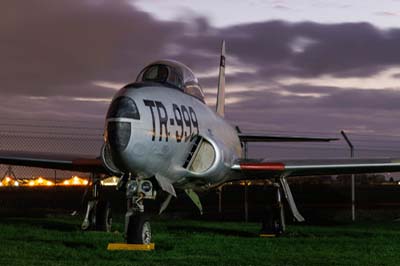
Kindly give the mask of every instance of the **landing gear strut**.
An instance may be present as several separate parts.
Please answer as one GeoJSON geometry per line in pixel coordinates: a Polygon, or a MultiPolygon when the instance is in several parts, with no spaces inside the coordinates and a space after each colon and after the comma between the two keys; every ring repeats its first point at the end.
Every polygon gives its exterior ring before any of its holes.
{"type": "Polygon", "coordinates": [[[284,233],[286,228],[285,222],[284,209],[282,199],[282,191],[291,212],[295,221],[300,222],[304,222],[305,220],[298,210],[290,188],[285,176],[284,175],[278,178],[274,184],[275,195],[276,195],[275,201],[272,207],[266,209],[263,218],[262,225],[261,234],[270,235],[280,235],[284,233]]]}
{"type": "Polygon", "coordinates": [[[129,177],[126,185],[127,207],[127,211],[125,217],[125,234],[126,240],[128,244],[150,244],[152,236],[151,230],[151,226],[149,221],[149,217],[144,208],[144,199],[155,199],[156,195],[156,191],[153,189],[153,185],[151,181],[147,180],[143,180],[135,179],[129,177]]]}
{"type": "Polygon", "coordinates": [[[100,178],[95,177],[91,186],[91,196],[88,201],[87,206],[85,217],[81,227],[82,230],[93,230],[111,232],[112,220],[111,205],[109,201],[101,200],[99,197],[99,191],[101,188],[100,178]]]}

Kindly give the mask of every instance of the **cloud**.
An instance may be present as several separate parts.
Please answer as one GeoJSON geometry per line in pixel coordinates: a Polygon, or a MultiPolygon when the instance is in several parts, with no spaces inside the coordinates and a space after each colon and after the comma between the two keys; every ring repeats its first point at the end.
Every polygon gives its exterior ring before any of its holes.
{"type": "Polygon", "coordinates": [[[56,1],[46,0],[20,1],[4,1],[0,2],[2,40],[0,47],[3,56],[0,77],[3,86],[0,93],[43,96],[41,95],[74,96],[78,94],[84,97],[97,96],[102,97],[111,96],[114,91],[91,85],[92,80],[127,81],[134,80],[137,73],[150,57],[157,58],[161,53],[174,28],[179,27],[173,23],[160,23],[146,13],[136,10],[126,1],[56,1]]]}
{"type": "MultiPolygon", "coordinates": [[[[57,95],[105,98],[115,91],[104,86],[96,86],[94,81],[125,83],[134,80],[140,69],[149,61],[170,55],[190,66],[197,72],[209,71],[218,67],[218,52],[221,39],[227,39],[228,68],[232,66],[253,69],[229,77],[233,82],[242,84],[252,81],[262,82],[275,77],[315,77],[328,74],[333,76],[358,77],[368,76],[400,63],[400,56],[397,52],[400,42],[400,30],[380,30],[367,23],[321,24],[308,22],[300,23],[289,23],[282,21],[271,21],[239,25],[222,28],[215,28],[203,17],[195,17],[192,21],[178,22],[162,22],[144,12],[139,11],[127,1],[118,0],[111,3],[106,1],[33,1],[3,1],[0,5],[3,14],[0,18],[3,40],[0,45],[0,49],[4,55],[0,76],[2,87],[0,93],[42,96],[57,95]],[[171,54],[171,47],[175,47],[171,54]]],[[[205,79],[207,86],[209,81],[205,79]]]]}
{"type": "Polygon", "coordinates": [[[382,12],[377,12],[374,14],[381,16],[396,17],[400,16],[400,14],[395,12],[385,11],[380,11],[382,12]]]}
{"type": "Polygon", "coordinates": [[[288,6],[280,4],[277,4],[273,5],[274,10],[275,9],[282,10],[288,10],[292,9],[288,7],[288,6]]]}
{"type": "MultiPolygon", "coordinates": [[[[400,30],[395,29],[387,30],[381,30],[367,23],[320,24],[311,22],[295,23],[289,23],[282,21],[269,21],[233,26],[218,30],[218,34],[202,34],[196,38],[183,36],[180,43],[192,50],[197,49],[207,50],[209,54],[215,53],[217,44],[221,38],[227,39],[227,50],[229,54],[243,63],[258,68],[260,75],[265,77],[288,76],[313,77],[326,74],[337,76],[366,76],[377,73],[389,67],[400,65],[400,56],[397,52],[397,48],[400,44],[400,30]]],[[[201,61],[201,56],[196,57],[201,61]]],[[[183,53],[182,57],[187,55],[183,53]]]]}

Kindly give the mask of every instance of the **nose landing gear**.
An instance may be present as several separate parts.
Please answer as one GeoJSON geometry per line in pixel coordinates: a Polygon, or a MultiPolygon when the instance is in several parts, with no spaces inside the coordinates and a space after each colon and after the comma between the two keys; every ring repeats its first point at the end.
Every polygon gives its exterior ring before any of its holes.
{"type": "Polygon", "coordinates": [[[127,207],[127,211],[125,217],[125,234],[126,240],[128,244],[150,244],[152,236],[150,223],[149,219],[149,215],[145,212],[144,205],[144,199],[155,199],[156,195],[156,191],[153,189],[153,185],[151,181],[147,180],[131,179],[130,177],[126,184],[127,207]]]}

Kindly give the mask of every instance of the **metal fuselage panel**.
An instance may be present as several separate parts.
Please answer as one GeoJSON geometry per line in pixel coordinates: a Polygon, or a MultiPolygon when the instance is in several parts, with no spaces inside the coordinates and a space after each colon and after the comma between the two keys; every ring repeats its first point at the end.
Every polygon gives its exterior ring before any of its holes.
{"type": "Polygon", "coordinates": [[[129,141],[125,149],[118,153],[116,160],[122,172],[129,172],[143,178],[148,178],[158,175],[168,179],[175,187],[196,188],[214,186],[224,182],[231,173],[233,162],[241,156],[241,146],[235,130],[205,104],[190,95],[176,89],[162,86],[146,86],[142,87],[123,88],[115,95],[114,99],[123,96],[131,98],[136,104],[140,115],[140,120],[125,118],[107,118],[106,123],[106,128],[109,122],[127,122],[131,124],[131,132],[129,141]],[[200,173],[191,171],[183,167],[192,148],[193,142],[197,135],[201,136],[213,146],[215,153],[215,161],[209,169],[200,173]]]}

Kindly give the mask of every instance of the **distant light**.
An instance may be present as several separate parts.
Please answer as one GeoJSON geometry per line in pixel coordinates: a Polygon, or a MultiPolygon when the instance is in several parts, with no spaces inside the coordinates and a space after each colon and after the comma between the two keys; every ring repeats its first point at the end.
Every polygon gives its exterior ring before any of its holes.
{"type": "Polygon", "coordinates": [[[42,184],[44,182],[42,177],[39,177],[37,180],[38,185],[39,184],[42,184]]]}
{"type": "Polygon", "coordinates": [[[81,183],[78,177],[76,176],[74,176],[73,179],[72,184],[75,185],[80,185],[81,183]]]}
{"type": "Polygon", "coordinates": [[[36,183],[32,180],[30,181],[29,181],[28,185],[30,186],[34,186],[35,184],[36,183]]]}
{"type": "Polygon", "coordinates": [[[11,181],[11,178],[7,176],[5,179],[5,183],[6,181],[7,183],[11,181]]]}
{"type": "Polygon", "coordinates": [[[88,184],[88,180],[83,180],[83,184],[86,185],[88,184]]]}
{"type": "Polygon", "coordinates": [[[49,181],[47,181],[46,184],[46,186],[52,186],[55,184],[53,182],[49,181]]]}
{"type": "Polygon", "coordinates": [[[19,186],[19,182],[18,181],[14,181],[14,186],[19,186]]]}
{"type": "Polygon", "coordinates": [[[66,180],[62,183],[65,185],[70,185],[70,184],[69,180],[66,180]]]}
{"type": "Polygon", "coordinates": [[[3,185],[2,181],[1,183],[0,181],[0,187],[4,186],[3,185]]]}
{"type": "Polygon", "coordinates": [[[116,186],[118,184],[119,180],[119,178],[114,176],[107,178],[103,180],[101,180],[101,184],[104,186],[116,186]]]}

